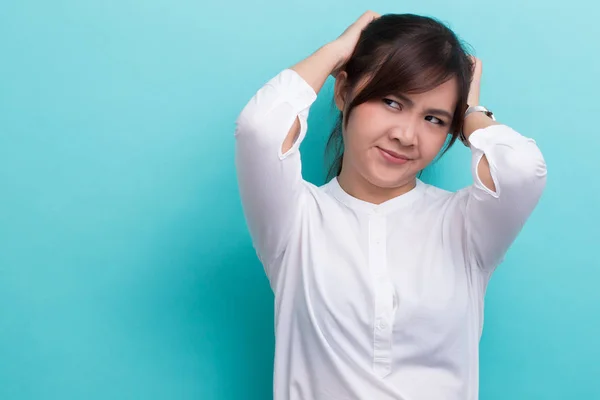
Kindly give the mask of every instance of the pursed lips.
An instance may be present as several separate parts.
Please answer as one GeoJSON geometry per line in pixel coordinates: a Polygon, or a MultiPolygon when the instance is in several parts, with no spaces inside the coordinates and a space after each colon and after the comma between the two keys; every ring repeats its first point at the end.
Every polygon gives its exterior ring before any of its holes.
{"type": "Polygon", "coordinates": [[[402,164],[410,160],[411,158],[405,155],[390,150],[379,147],[378,148],[384,157],[389,161],[398,164],[402,164]]]}

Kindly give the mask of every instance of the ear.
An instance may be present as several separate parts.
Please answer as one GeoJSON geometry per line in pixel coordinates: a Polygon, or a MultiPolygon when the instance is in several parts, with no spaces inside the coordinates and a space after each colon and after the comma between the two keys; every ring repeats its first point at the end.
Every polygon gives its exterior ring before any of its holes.
{"type": "Polygon", "coordinates": [[[344,71],[340,71],[335,78],[334,93],[334,97],[335,103],[339,111],[343,111],[346,105],[347,87],[347,73],[344,71]]]}

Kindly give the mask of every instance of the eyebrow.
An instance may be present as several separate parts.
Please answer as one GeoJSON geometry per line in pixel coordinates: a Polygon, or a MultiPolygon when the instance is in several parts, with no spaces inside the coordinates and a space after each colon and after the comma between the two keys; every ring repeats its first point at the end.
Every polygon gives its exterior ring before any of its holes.
{"type": "MultiPolygon", "coordinates": [[[[449,112],[445,110],[441,109],[430,108],[430,109],[425,110],[426,113],[431,114],[443,115],[444,116],[451,120],[453,119],[453,115],[449,112]]],[[[409,108],[414,106],[414,102],[404,95],[399,93],[394,94],[394,97],[395,96],[404,102],[408,104],[409,108]]]]}

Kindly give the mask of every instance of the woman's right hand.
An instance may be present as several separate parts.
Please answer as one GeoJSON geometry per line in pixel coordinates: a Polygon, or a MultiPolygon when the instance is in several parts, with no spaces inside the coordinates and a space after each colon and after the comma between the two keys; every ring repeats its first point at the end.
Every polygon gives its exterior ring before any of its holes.
{"type": "Polygon", "coordinates": [[[335,47],[340,56],[340,59],[331,74],[335,77],[346,63],[352,54],[357,44],[363,29],[374,20],[380,17],[380,14],[372,11],[368,11],[364,13],[340,35],[337,39],[330,43],[331,46],[335,47]]]}
{"type": "Polygon", "coordinates": [[[330,75],[336,78],[353,53],[363,30],[369,23],[379,17],[379,14],[371,11],[367,11],[356,21],[351,25],[336,39],[322,46],[311,55],[292,66],[291,69],[295,71],[313,88],[314,92],[318,94],[324,83],[330,75]]]}

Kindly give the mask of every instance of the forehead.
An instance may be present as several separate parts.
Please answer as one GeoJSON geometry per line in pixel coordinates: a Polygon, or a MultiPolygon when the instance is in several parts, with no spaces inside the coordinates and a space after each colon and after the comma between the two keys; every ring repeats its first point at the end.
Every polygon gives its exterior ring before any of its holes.
{"type": "Polygon", "coordinates": [[[417,107],[430,108],[428,107],[444,109],[452,113],[458,101],[458,84],[457,79],[454,77],[429,90],[421,93],[416,93],[405,94],[417,107]]]}

